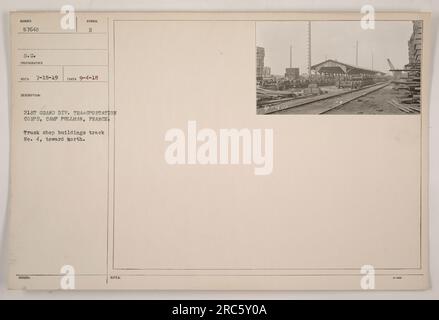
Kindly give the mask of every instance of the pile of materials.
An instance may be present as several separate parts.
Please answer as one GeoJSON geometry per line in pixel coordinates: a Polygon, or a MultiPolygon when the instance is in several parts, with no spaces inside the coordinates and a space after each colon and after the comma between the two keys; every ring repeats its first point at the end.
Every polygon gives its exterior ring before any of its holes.
{"type": "Polygon", "coordinates": [[[394,82],[399,93],[398,98],[388,102],[396,107],[397,107],[402,111],[408,113],[420,113],[421,101],[421,72],[422,50],[422,40],[423,28],[422,21],[413,21],[413,33],[408,43],[409,51],[409,64],[406,65],[404,70],[400,70],[407,73],[407,76],[394,82]]]}

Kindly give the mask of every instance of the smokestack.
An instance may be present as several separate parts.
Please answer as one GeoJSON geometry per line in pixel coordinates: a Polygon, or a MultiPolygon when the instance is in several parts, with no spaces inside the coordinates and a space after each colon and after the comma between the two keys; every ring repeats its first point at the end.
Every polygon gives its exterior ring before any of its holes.
{"type": "Polygon", "coordinates": [[[292,68],[292,45],[290,45],[290,68],[292,68]]]}
{"type": "Polygon", "coordinates": [[[312,42],[311,31],[311,21],[308,21],[308,75],[310,79],[311,77],[311,46],[312,42]]]}
{"type": "Polygon", "coordinates": [[[356,66],[358,66],[359,49],[359,44],[357,40],[356,42],[356,66]]]}

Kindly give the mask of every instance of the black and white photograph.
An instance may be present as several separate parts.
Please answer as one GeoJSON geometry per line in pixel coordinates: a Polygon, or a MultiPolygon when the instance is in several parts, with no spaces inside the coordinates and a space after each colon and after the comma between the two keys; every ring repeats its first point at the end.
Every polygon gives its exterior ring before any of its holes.
{"type": "Polygon", "coordinates": [[[256,111],[258,115],[289,114],[388,115],[412,115],[421,113],[421,69],[423,37],[423,21],[375,21],[373,28],[365,28],[360,21],[264,21],[256,23],[256,72],[257,94],[256,111]]]}

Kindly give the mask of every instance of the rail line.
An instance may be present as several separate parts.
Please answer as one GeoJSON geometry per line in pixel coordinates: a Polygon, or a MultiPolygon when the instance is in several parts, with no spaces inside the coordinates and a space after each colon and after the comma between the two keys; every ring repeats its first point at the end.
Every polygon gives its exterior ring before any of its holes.
{"type": "Polygon", "coordinates": [[[375,84],[370,86],[346,92],[339,93],[296,100],[287,101],[274,106],[270,106],[263,110],[262,114],[283,114],[287,113],[304,114],[325,114],[346,104],[389,86],[391,82],[387,82],[385,83],[375,84]]]}

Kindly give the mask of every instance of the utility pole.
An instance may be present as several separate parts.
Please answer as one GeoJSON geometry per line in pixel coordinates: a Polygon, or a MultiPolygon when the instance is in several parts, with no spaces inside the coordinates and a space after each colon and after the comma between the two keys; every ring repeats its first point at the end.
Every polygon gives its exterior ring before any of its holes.
{"type": "Polygon", "coordinates": [[[310,80],[311,78],[311,48],[312,40],[311,33],[312,29],[311,28],[311,21],[308,21],[308,75],[310,80]]]}
{"type": "Polygon", "coordinates": [[[356,66],[358,66],[359,49],[359,43],[360,42],[356,41],[356,61],[355,59],[356,63],[356,66]]]}
{"type": "Polygon", "coordinates": [[[290,45],[290,68],[292,68],[292,52],[293,48],[292,50],[292,45],[290,45]]]}

